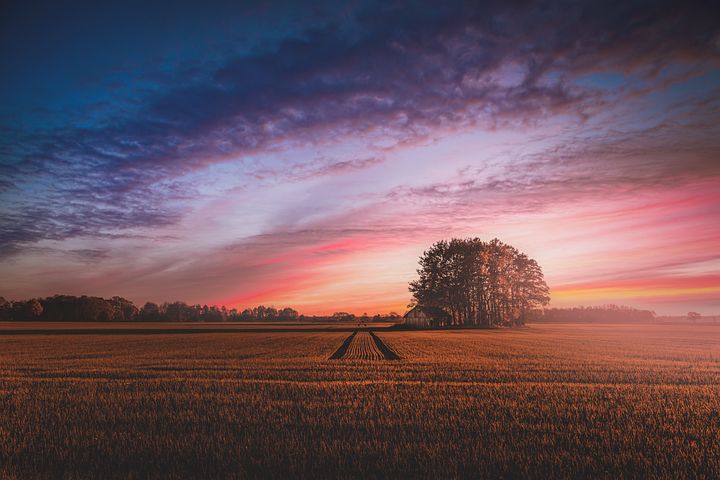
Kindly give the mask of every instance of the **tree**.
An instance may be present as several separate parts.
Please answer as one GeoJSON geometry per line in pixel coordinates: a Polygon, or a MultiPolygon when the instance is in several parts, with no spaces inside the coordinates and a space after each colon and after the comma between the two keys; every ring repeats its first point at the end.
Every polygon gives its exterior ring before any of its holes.
{"type": "Polygon", "coordinates": [[[409,289],[413,296],[413,303],[424,307],[439,308],[448,313],[452,325],[481,325],[486,326],[523,324],[531,310],[549,304],[549,291],[538,263],[513,247],[495,239],[487,243],[477,238],[438,241],[420,257],[419,278],[411,283],[409,289]]]}
{"type": "Polygon", "coordinates": [[[39,300],[34,299],[23,301],[17,301],[12,303],[12,315],[14,320],[19,321],[31,321],[38,320],[43,311],[43,307],[39,300]]]}
{"type": "Polygon", "coordinates": [[[160,308],[157,304],[150,302],[146,302],[140,310],[138,317],[139,321],[150,322],[155,322],[160,321],[160,308]]]}
{"type": "Polygon", "coordinates": [[[110,301],[113,305],[115,309],[114,316],[113,320],[120,321],[131,321],[135,320],[139,312],[138,308],[129,300],[118,296],[114,296],[110,301]]]}
{"type": "Polygon", "coordinates": [[[355,320],[355,315],[347,312],[335,312],[331,317],[333,321],[342,322],[350,322],[355,320]]]}
{"type": "Polygon", "coordinates": [[[687,317],[690,322],[695,323],[703,316],[700,313],[692,311],[693,312],[688,312],[687,317]]]}
{"type": "Polygon", "coordinates": [[[286,308],[281,309],[278,314],[280,319],[285,321],[292,320],[296,320],[299,316],[299,312],[289,307],[284,307],[286,308]]]}
{"type": "Polygon", "coordinates": [[[0,321],[8,321],[12,319],[12,303],[8,301],[3,297],[0,296],[0,321]]]}

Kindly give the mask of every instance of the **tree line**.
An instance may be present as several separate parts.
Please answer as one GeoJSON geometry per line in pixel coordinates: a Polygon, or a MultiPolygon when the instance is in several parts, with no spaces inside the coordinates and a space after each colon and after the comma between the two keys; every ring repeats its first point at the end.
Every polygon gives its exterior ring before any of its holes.
{"type": "Polygon", "coordinates": [[[583,306],[568,308],[552,308],[533,311],[530,315],[529,321],[534,322],[557,323],[653,323],[657,321],[657,317],[654,311],[638,309],[632,307],[609,304],[598,306],[583,306]]]}
{"type": "Polygon", "coordinates": [[[413,295],[413,304],[429,308],[440,309],[448,314],[448,323],[452,325],[474,325],[481,326],[516,325],[523,324],[532,310],[547,305],[550,299],[548,287],[544,280],[542,270],[537,262],[515,248],[496,239],[486,242],[478,238],[444,240],[434,243],[420,258],[419,278],[411,282],[409,288],[413,295]]]}
{"type": "Polygon", "coordinates": [[[397,313],[369,316],[365,314],[358,316],[345,312],[339,312],[326,316],[306,316],[289,307],[258,306],[241,310],[230,308],[196,304],[192,305],[180,301],[159,303],[147,302],[139,308],[130,300],[117,296],[108,299],[91,296],[54,295],[50,297],[13,301],[0,297],[0,321],[96,322],[258,322],[297,321],[318,322],[322,321],[339,322],[393,322],[401,319],[397,313]]]}

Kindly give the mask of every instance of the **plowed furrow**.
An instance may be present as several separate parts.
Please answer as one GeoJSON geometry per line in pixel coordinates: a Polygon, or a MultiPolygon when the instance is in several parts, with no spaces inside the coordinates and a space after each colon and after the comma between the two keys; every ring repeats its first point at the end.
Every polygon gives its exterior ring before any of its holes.
{"type": "Polygon", "coordinates": [[[369,332],[372,339],[376,347],[381,353],[384,359],[389,360],[400,360],[400,356],[385,343],[376,335],[372,332],[369,332]]]}
{"type": "Polygon", "coordinates": [[[367,361],[386,360],[399,360],[400,358],[395,352],[382,342],[382,340],[371,332],[360,332],[356,331],[348,337],[338,349],[329,359],[363,360],[367,361]]]}
{"type": "Polygon", "coordinates": [[[340,359],[344,358],[348,349],[352,343],[354,338],[358,332],[356,331],[349,335],[343,343],[333,354],[329,359],[340,359]]]}

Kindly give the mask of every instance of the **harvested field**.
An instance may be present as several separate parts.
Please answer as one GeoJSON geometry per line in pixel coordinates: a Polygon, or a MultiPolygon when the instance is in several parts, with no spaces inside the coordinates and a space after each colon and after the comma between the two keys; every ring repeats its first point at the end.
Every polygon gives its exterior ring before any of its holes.
{"type": "Polygon", "coordinates": [[[247,332],[138,335],[0,335],[0,478],[156,478],[338,477],[671,478],[719,478],[720,469],[720,328],[711,326],[626,326],[537,325],[522,329],[414,332],[374,331],[384,342],[402,357],[399,361],[329,361],[349,332],[247,332]]]}

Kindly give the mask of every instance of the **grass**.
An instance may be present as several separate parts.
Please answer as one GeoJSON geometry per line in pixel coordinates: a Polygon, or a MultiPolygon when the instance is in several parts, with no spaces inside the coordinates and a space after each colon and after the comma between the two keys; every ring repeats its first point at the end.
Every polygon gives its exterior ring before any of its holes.
{"type": "Polygon", "coordinates": [[[375,331],[402,359],[398,361],[328,360],[349,335],[343,331],[247,332],[176,334],[0,335],[0,478],[143,478],[160,476],[173,478],[316,477],[466,477],[717,478],[720,474],[720,328],[709,326],[625,326],[534,325],[524,329],[421,332],[375,331]]]}

